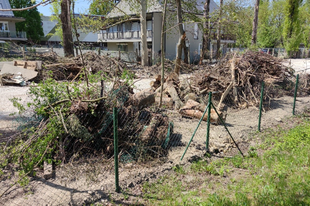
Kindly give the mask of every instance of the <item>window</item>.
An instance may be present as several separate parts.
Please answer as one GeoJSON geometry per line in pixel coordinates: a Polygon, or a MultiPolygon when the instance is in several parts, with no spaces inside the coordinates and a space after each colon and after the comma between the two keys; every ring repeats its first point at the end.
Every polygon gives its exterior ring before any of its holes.
{"type": "Polygon", "coordinates": [[[0,31],[9,31],[8,24],[8,22],[0,22],[0,31]]]}
{"type": "Polygon", "coordinates": [[[147,30],[150,31],[152,30],[152,21],[147,21],[147,30]]]}
{"type": "Polygon", "coordinates": [[[137,22],[133,22],[132,25],[132,31],[140,31],[140,24],[137,22]]]}
{"type": "Polygon", "coordinates": [[[3,9],[2,3],[0,3],[0,9],[3,9]]]}
{"type": "Polygon", "coordinates": [[[126,51],[127,53],[128,49],[128,45],[126,44],[118,44],[118,50],[122,51],[126,51]]]}

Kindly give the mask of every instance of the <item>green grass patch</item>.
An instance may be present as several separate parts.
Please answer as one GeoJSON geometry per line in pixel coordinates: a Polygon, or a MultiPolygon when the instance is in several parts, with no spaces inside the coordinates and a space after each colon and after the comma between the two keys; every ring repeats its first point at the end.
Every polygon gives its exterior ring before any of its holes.
{"type": "Polygon", "coordinates": [[[260,134],[263,139],[263,143],[257,148],[264,149],[263,155],[258,155],[256,148],[249,148],[248,155],[244,158],[239,155],[229,158],[220,159],[212,161],[202,160],[192,163],[189,169],[179,168],[174,168],[175,174],[167,176],[152,184],[146,183],[143,188],[145,201],[151,205],[310,205],[310,122],[304,119],[301,124],[289,130],[279,128],[260,134]],[[197,181],[187,182],[185,180],[188,175],[196,177],[197,181]]]}

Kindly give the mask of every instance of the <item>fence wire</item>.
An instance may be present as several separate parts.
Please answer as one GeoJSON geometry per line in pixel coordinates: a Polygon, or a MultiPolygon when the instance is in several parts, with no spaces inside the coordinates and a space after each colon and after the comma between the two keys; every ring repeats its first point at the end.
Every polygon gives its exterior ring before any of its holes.
{"type": "MultiPolygon", "coordinates": [[[[35,115],[34,108],[25,116],[16,118],[14,122],[15,127],[9,126],[0,129],[1,136],[0,177],[0,205],[89,205],[94,203],[103,204],[113,201],[110,195],[115,187],[114,177],[113,118],[113,108],[116,107],[118,112],[118,154],[120,165],[120,187],[124,189],[132,187],[131,177],[141,172],[146,164],[153,162],[155,168],[161,164],[160,159],[171,160],[180,159],[200,119],[195,119],[188,116],[181,115],[176,111],[169,109],[158,109],[155,104],[150,105],[138,106],[130,102],[132,96],[130,88],[126,85],[116,84],[107,92],[103,92],[100,86],[94,84],[90,99],[86,95],[78,99],[73,99],[58,104],[59,98],[48,104],[48,114],[40,115],[35,115]]],[[[217,119],[217,115],[211,111],[211,123],[209,145],[206,145],[207,121],[202,121],[185,156],[185,161],[196,155],[203,155],[208,151],[213,155],[230,156],[238,153],[237,145],[245,155],[250,147],[249,136],[257,131],[259,109],[260,93],[253,93],[252,104],[240,92],[238,108],[232,90],[224,101],[220,111],[225,123],[235,142],[231,138],[223,125],[217,119]]],[[[267,84],[264,92],[263,101],[262,130],[280,122],[284,118],[291,117],[293,112],[295,77],[291,79],[292,85],[288,85],[287,93],[272,96],[277,88],[267,84]]],[[[298,86],[296,106],[296,114],[301,114],[309,101],[309,94],[306,88],[309,86],[309,80],[301,75],[298,86]]],[[[214,94],[212,101],[216,108],[221,98],[214,94]]],[[[260,88],[261,82],[255,86],[260,88]]],[[[67,98],[68,94],[62,94],[67,98]]],[[[208,99],[207,93],[204,99],[208,99]]]]}

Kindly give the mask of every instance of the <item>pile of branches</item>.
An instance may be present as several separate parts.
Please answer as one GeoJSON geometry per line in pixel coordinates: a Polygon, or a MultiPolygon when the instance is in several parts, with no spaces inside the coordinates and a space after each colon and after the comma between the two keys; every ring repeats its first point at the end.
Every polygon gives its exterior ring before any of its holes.
{"type": "Polygon", "coordinates": [[[53,53],[45,57],[46,61],[43,61],[43,66],[44,70],[40,71],[39,76],[37,80],[42,80],[50,77],[50,73],[52,73],[52,77],[57,80],[71,80],[79,77],[76,76],[82,72],[86,72],[90,74],[94,74],[99,72],[104,73],[107,78],[112,78],[116,76],[120,76],[123,74],[123,70],[126,69],[126,64],[112,57],[105,56],[101,56],[93,52],[88,52],[76,57],[67,58],[58,56],[53,53]],[[85,67],[85,71],[83,70],[85,67]]]}
{"type": "Polygon", "coordinates": [[[1,152],[5,155],[0,159],[0,163],[5,169],[14,168],[23,172],[23,174],[30,174],[37,166],[41,166],[44,161],[51,162],[70,162],[78,159],[96,156],[100,156],[109,159],[113,156],[114,152],[113,143],[113,108],[117,108],[118,114],[116,118],[118,119],[118,137],[120,156],[127,156],[132,161],[147,161],[167,155],[167,150],[170,138],[167,134],[172,128],[169,129],[169,121],[168,117],[144,107],[138,107],[131,104],[130,98],[133,96],[131,87],[126,83],[119,81],[115,82],[113,87],[108,91],[97,92],[88,88],[82,90],[80,85],[68,84],[67,90],[65,86],[66,82],[59,83],[54,80],[50,80],[50,82],[46,82],[33,89],[29,94],[36,94],[37,102],[33,104],[35,111],[34,115],[35,119],[24,126],[25,130],[6,143],[6,147],[0,147],[1,152]],[[45,95],[44,91],[48,91],[50,95],[45,95]],[[40,90],[39,87],[45,87],[40,90]]]}
{"type": "MultiPolygon", "coordinates": [[[[156,78],[159,73],[160,75],[162,67],[160,62],[157,63],[152,66],[146,66],[146,67],[139,65],[132,66],[131,69],[135,71],[136,75],[140,77],[153,78],[155,77],[156,78]]],[[[199,69],[199,66],[197,65],[192,65],[181,62],[181,73],[184,74],[189,74],[199,69]]],[[[165,72],[167,72],[169,73],[173,71],[175,66],[175,61],[172,61],[168,59],[165,59],[164,64],[165,72]]]]}
{"type": "Polygon", "coordinates": [[[225,103],[238,108],[246,107],[250,105],[253,106],[258,106],[262,82],[264,81],[266,86],[264,100],[267,101],[271,98],[279,97],[291,93],[293,87],[293,83],[291,80],[293,76],[293,70],[283,65],[280,59],[264,53],[249,51],[240,56],[234,56],[229,59],[225,59],[213,66],[209,66],[202,71],[195,73],[191,80],[196,94],[201,94],[202,91],[206,92],[211,91],[221,95],[214,96],[219,102],[225,92],[225,103]]]}

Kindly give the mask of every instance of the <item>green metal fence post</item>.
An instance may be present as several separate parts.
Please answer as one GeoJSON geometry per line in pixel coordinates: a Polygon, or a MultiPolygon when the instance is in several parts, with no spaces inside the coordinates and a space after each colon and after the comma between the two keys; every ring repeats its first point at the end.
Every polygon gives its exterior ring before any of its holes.
{"type": "Polygon", "coordinates": [[[209,139],[210,123],[211,108],[212,100],[212,92],[209,92],[208,105],[208,111],[207,124],[207,128],[206,143],[206,149],[208,153],[209,151],[209,139]]]}
{"type": "Polygon", "coordinates": [[[113,120],[114,138],[114,153],[115,171],[115,182],[116,192],[120,193],[119,181],[118,164],[118,114],[117,109],[115,106],[113,109],[113,120]]]}
{"type": "Polygon", "coordinates": [[[259,116],[258,127],[258,131],[260,131],[261,127],[261,117],[262,113],[263,101],[264,85],[264,81],[262,82],[261,91],[260,101],[259,112],[259,116]]]}
{"type": "Polygon", "coordinates": [[[191,138],[183,154],[181,158],[181,162],[182,161],[191,143],[193,139],[193,138],[195,135],[203,119],[203,118],[205,115],[209,107],[209,104],[208,104],[201,118],[200,119],[200,120],[191,138]]]}
{"type": "Polygon", "coordinates": [[[296,79],[295,89],[294,94],[293,110],[293,115],[295,115],[295,111],[296,101],[298,86],[299,78],[299,74],[297,74],[296,79]]]}

